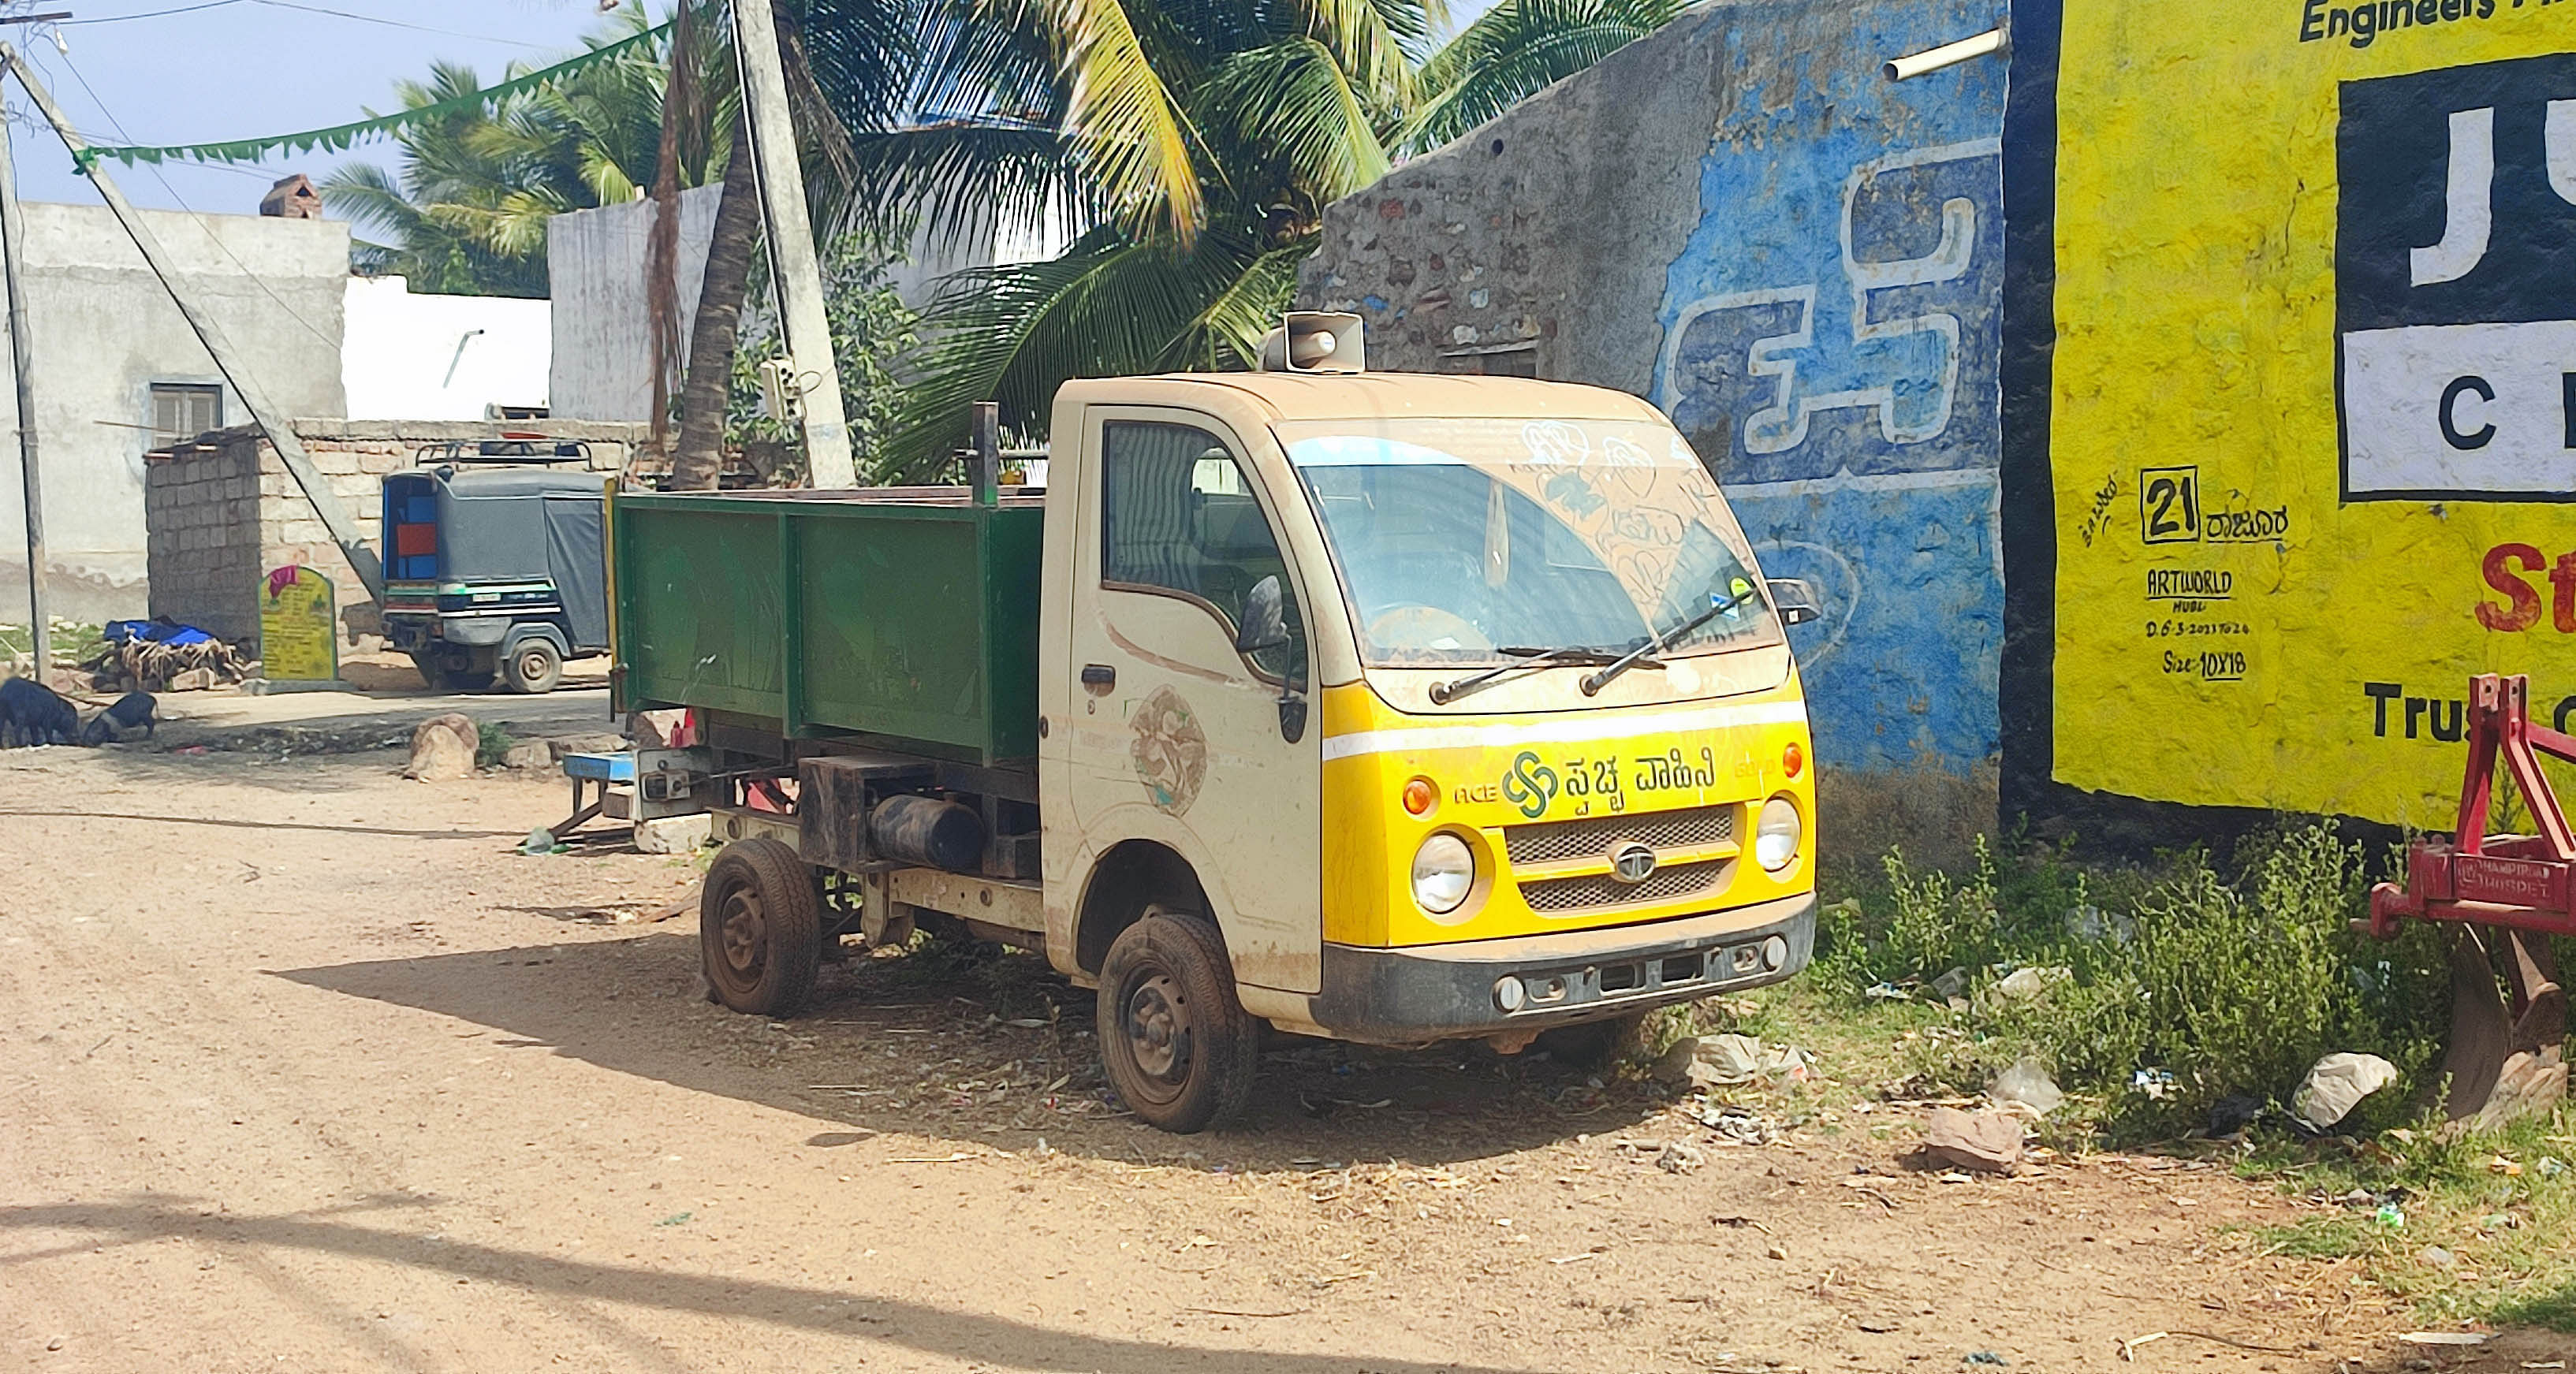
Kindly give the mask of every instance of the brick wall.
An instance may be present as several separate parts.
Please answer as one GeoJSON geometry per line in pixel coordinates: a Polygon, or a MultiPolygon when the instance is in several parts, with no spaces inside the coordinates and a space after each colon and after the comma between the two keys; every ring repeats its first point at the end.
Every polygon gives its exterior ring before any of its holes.
{"type": "MultiPolygon", "coordinates": [[[[145,497],[150,613],[199,627],[257,656],[259,585],[269,569],[295,563],[313,567],[332,578],[344,625],[355,632],[373,632],[375,608],[361,582],[269,443],[248,426],[205,434],[147,462],[145,497]]],[[[382,477],[412,467],[423,445],[494,438],[503,426],[482,422],[394,422],[298,420],[294,427],[310,458],[370,545],[378,546],[382,477]]],[[[617,470],[645,436],[645,425],[596,422],[510,424],[513,433],[535,431],[591,443],[593,467],[617,470]]]]}

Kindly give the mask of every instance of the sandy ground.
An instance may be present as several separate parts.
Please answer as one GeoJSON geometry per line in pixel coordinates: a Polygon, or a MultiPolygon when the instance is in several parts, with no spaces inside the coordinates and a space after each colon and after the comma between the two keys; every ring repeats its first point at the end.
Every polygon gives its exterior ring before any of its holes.
{"type": "Polygon", "coordinates": [[[864,958],[826,971],[825,998],[792,1023],[731,1016],[703,1000],[692,915],[654,921],[695,879],[689,864],[601,843],[566,856],[518,857],[512,843],[565,810],[564,784],[503,775],[435,786],[397,780],[395,751],[281,756],[253,748],[13,751],[0,763],[0,1367],[53,1371],[982,1370],[1427,1374],[1432,1371],[1943,1370],[1988,1351],[2018,1370],[2282,1370],[2510,1369],[2567,1355],[2567,1338],[2514,1334],[2473,1359],[2394,1344],[2400,1321],[2341,1267],[2254,1254],[2244,1229],[2294,1219],[2301,1204],[2197,1161],[2120,1157],[2047,1165],[2016,1179],[1949,1182],[1907,1166],[1911,1129],[1856,1118],[1767,1146],[1728,1146],[1651,1090],[1469,1049],[1399,1055],[1298,1042],[1276,1050],[1248,1129],[1180,1140],[1138,1126],[1103,1098],[1088,1032],[1089,1000],[1017,956],[864,958]],[[1700,1146],[1706,1163],[1670,1173],[1654,1162],[1668,1140],[1700,1146]]]}

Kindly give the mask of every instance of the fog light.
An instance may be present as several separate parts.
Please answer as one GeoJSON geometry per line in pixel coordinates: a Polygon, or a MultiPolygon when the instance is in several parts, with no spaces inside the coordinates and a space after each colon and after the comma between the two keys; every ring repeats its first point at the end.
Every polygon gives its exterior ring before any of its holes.
{"type": "Polygon", "coordinates": [[[1761,948],[1764,967],[1769,971],[1777,971],[1785,965],[1788,953],[1788,947],[1784,938],[1776,935],[1765,940],[1761,948]]]}
{"type": "Polygon", "coordinates": [[[1427,837],[1415,854],[1410,875],[1414,898],[1425,911],[1437,917],[1457,910],[1467,897],[1474,880],[1474,856],[1465,842],[1455,834],[1440,832],[1427,837]]]}
{"type": "Polygon", "coordinates": [[[1801,836],[1801,818],[1795,803],[1786,796],[1775,796],[1763,804],[1758,821],[1755,846],[1756,859],[1766,871],[1777,873],[1789,867],[1797,858],[1801,836]]]}
{"type": "Polygon", "coordinates": [[[1794,741],[1784,747],[1782,760],[1785,776],[1793,780],[1799,776],[1803,770],[1804,757],[1802,747],[1794,741]]]}
{"type": "Polygon", "coordinates": [[[1518,976],[1505,975],[1496,981],[1493,991],[1496,1004],[1505,1014],[1516,1012],[1527,1002],[1527,990],[1518,976]]]}
{"type": "Polygon", "coordinates": [[[1426,778],[1416,777],[1406,783],[1402,791],[1402,801],[1405,811],[1412,816],[1421,817],[1430,813],[1437,801],[1437,788],[1426,778]]]}

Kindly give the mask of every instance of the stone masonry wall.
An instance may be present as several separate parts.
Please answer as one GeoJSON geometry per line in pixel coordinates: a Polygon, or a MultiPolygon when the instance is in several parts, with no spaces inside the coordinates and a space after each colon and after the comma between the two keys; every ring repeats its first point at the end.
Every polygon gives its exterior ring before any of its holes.
{"type": "MultiPolygon", "coordinates": [[[[274,450],[255,428],[245,426],[204,435],[147,464],[146,511],[150,614],[197,626],[256,656],[259,651],[258,592],[267,570],[291,564],[310,566],[332,578],[344,628],[351,637],[376,631],[376,608],[360,580],[274,450]]],[[[324,419],[292,422],[309,456],[370,545],[379,546],[382,478],[414,466],[424,445],[495,438],[503,426],[492,422],[368,422],[324,419]]],[[[527,422],[507,425],[513,433],[542,432],[553,438],[588,441],[595,470],[619,470],[646,435],[645,425],[601,422],[527,422]]]]}

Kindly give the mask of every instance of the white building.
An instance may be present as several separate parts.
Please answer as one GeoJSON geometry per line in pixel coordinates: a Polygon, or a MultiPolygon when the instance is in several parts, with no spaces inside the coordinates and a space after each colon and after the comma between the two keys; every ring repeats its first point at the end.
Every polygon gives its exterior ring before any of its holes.
{"type": "Polygon", "coordinates": [[[551,314],[548,300],[412,293],[402,277],[351,278],[347,281],[341,371],[348,420],[482,420],[494,414],[537,410],[547,406],[551,349],[551,314]]]}

